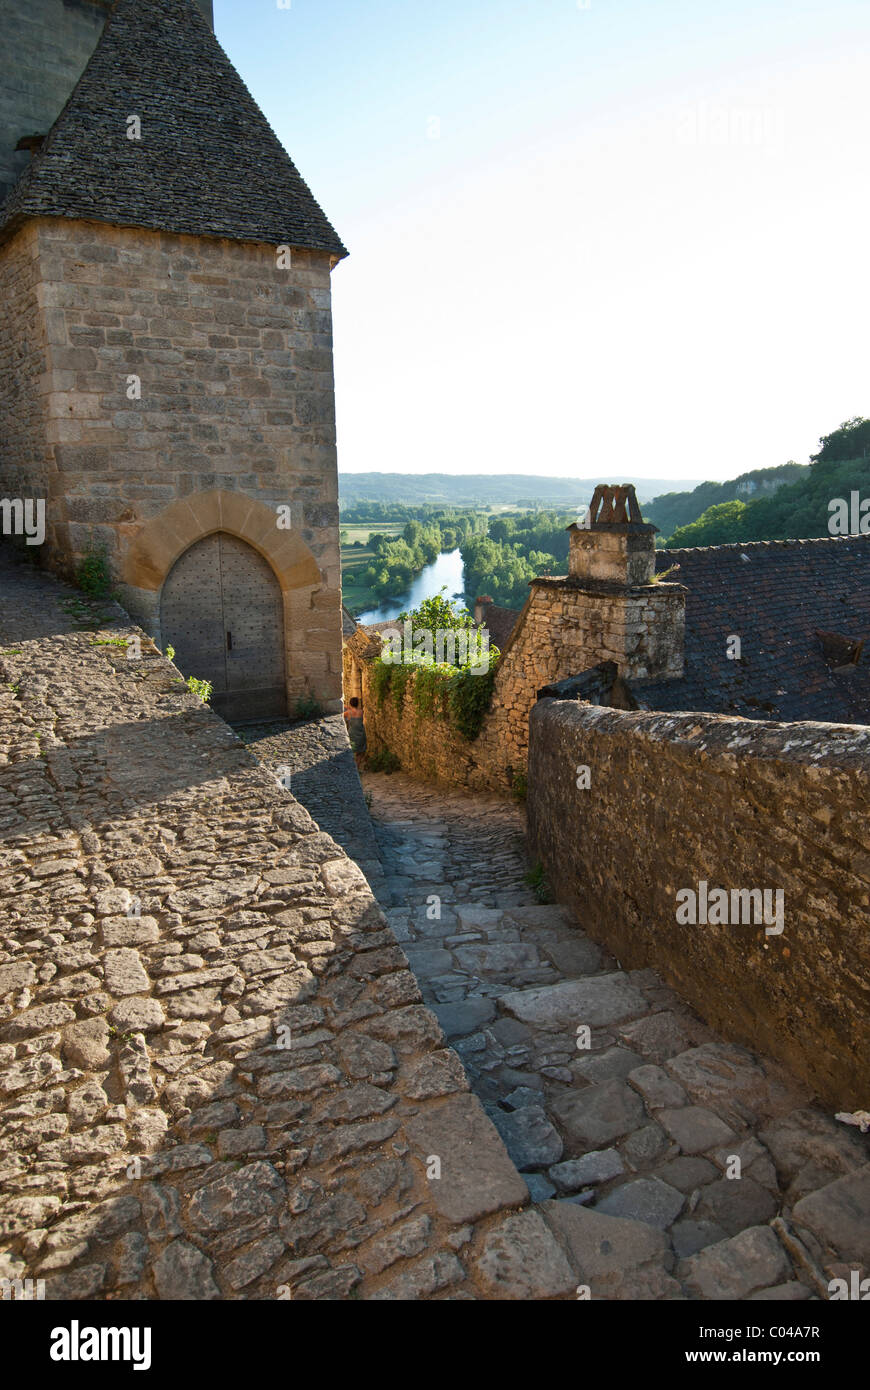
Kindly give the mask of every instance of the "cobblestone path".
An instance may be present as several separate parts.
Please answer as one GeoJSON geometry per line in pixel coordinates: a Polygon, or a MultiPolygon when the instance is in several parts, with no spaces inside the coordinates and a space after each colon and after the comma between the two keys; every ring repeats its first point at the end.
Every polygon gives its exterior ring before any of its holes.
{"type": "Polygon", "coordinates": [[[708,1035],[650,972],[624,974],[556,908],[540,908],[523,884],[522,823],[515,807],[445,795],[403,778],[370,778],[375,834],[339,719],[250,732],[248,748],[194,696],[141,632],[142,659],[128,660],[124,644],[137,630],[113,604],[91,603],[43,574],[0,568],[0,1281],[43,1280],[47,1299],[556,1299],[695,1298],[823,1296],[837,1262],[866,1266],[868,1140],[835,1124],[771,1068],[708,1035]],[[389,919],[342,847],[366,865],[389,919]],[[740,1182],[722,1176],[731,1153],[743,1159],[740,1182]],[[275,765],[290,766],[290,791],[276,784],[275,765]],[[577,1049],[577,1027],[591,1027],[591,1049],[577,1049]]]}
{"type": "MultiPolygon", "coordinates": [[[[25,567],[0,572],[0,1281],[41,1280],[46,1299],[295,1300],[572,1297],[580,1272],[547,1224],[523,1211],[528,1192],[445,1042],[359,869],[241,744],[227,725],[195,698],[142,634],[142,660],[128,661],[124,641],[136,631],[115,605],[92,602],[25,567]],[[426,1159],[435,1153],[441,1164],[440,1181],[429,1181],[426,1159]],[[511,1255],[520,1241],[527,1255],[521,1276],[511,1255]]],[[[374,844],[353,766],[361,843],[374,844]]]]}
{"type": "Polygon", "coordinates": [[[285,720],[239,726],[237,731],[241,739],[262,764],[268,768],[307,809],[321,829],[331,836],[361,868],[379,901],[383,903],[388,897],[381,857],[342,715],[335,715],[300,723],[285,720]]]}
{"type": "Polygon", "coordinates": [[[651,970],[625,971],[560,906],[540,906],[525,884],[523,812],[508,803],[431,787],[403,776],[364,775],[390,893],[382,905],[429,1003],[538,1204],[572,1205],[628,1221],[624,1235],[636,1258],[612,1276],[611,1297],[774,1298],[828,1297],[828,1281],[855,1267],[870,1271],[870,1139],[814,1107],[803,1089],[776,1065],[717,1038],[651,970]]]}

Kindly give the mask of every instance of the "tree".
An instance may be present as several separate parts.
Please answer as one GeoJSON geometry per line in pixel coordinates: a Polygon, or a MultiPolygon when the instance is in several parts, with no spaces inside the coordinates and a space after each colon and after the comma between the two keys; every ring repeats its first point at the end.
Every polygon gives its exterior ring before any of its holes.
{"type": "Polygon", "coordinates": [[[849,461],[870,456],[870,419],[862,417],[853,417],[830,434],[821,438],[819,452],[812,456],[813,463],[849,461]]]}
{"type": "Polygon", "coordinates": [[[700,547],[734,542],[745,539],[745,515],[748,509],[748,505],[738,499],[711,506],[694,522],[675,530],[667,543],[667,548],[700,547]]]}

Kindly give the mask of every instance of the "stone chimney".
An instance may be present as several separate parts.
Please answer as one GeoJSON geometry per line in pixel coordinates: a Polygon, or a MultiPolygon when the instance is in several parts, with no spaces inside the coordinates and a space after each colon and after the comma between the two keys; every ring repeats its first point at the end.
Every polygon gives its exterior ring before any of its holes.
{"type": "Polygon", "coordinates": [[[480,596],[475,599],[474,616],[474,621],[477,626],[482,626],[485,621],[487,609],[494,604],[494,600],[489,596],[480,596]]]}
{"type": "Polygon", "coordinates": [[[623,585],[642,585],[651,583],[655,572],[655,537],[658,528],[643,522],[634,487],[630,485],[613,486],[601,485],[596,488],[588,511],[583,523],[576,523],[569,528],[570,536],[569,575],[579,579],[608,581],[623,585]]]}

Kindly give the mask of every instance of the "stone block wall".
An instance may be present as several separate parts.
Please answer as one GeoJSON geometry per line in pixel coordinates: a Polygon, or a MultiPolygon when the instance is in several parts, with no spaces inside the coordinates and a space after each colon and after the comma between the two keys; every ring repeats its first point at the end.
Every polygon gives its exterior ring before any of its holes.
{"type": "Polygon", "coordinates": [[[728,1037],[774,1056],[809,1083],[830,1106],[850,1111],[865,1107],[870,1045],[870,858],[867,828],[870,809],[870,728],[810,723],[764,724],[712,715],[632,713],[543,699],[532,712],[528,803],[530,856],[543,864],[557,897],[575,909],[589,934],[609,947],[627,969],[653,967],[712,1025],[728,1037]],[[678,891],[713,889],[783,889],[783,931],[779,935],[751,922],[694,925],[677,922],[678,891]],[[577,789],[579,766],[589,767],[590,787],[577,789]]]}
{"type": "MultiPolygon", "coordinates": [[[[402,770],[420,779],[476,790],[486,790],[496,785],[497,770],[491,766],[478,741],[468,742],[444,719],[433,715],[419,716],[413,701],[413,681],[409,682],[401,709],[397,709],[392,693],[388,692],[382,704],[378,703],[373,688],[371,663],[351,668],[351,678],[345,685],[346,699],[357,690],[354,671],[359,671],[361,679],[367,755],[371,756],[387,749],[398,757],[402,770]]],[[[497,784],[500,790],[507,790],[507,783],[502,781],[497,784]]]]}
{"type": "Polygon", "coordinates": [[[7,244],[0,255],[0,301],[3,311],[0,329],[0,496],[12,498],[46,498],[53,464],[52,453],[46,438],[47,349],[45,327],[39,303],[38,237],[34,227],[28,224],[7,244]]]}

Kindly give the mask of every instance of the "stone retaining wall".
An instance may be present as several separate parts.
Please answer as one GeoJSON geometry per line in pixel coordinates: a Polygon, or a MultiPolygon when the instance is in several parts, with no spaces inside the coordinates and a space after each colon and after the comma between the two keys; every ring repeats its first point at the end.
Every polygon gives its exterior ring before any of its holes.
{"type": "Polygon", "coordinates": [[[573,906],[591,935],[610,947],[626,968],[655,967],[717,1030],[781,1060],[839,1110],[866,1108],[870,1036],[870,855],[868,851],[870,728],[814,723],[767,724],[703,714],[667,715],[625,712],[545,699],[532,712],[528,804],[531,858],[542,862],[558,899],[573,906]],[[679,890],[700,891],[701,881],[713,889],[783,889],[783,933],[755,924],[680,924],[676,917],[679,890]]]}

